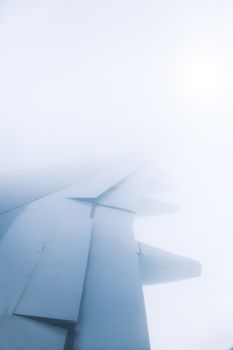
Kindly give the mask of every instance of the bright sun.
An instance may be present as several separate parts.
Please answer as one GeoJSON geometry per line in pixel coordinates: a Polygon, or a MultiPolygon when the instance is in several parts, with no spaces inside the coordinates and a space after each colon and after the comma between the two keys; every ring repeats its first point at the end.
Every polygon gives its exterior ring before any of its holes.
{"type": "Polygon", "coordinates": [[[187,66],[185,72],[185,82],[186,92],[189,94],[202,97],[214,95],[218,93],[221,77],[219,64],[205,59],[197,59],[192,61],[187,66]]]}

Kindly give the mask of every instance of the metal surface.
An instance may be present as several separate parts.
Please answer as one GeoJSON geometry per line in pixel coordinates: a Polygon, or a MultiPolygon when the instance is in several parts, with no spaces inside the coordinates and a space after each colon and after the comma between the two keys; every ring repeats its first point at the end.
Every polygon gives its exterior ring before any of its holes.
{"type": "Polygon", "coordinates": [[[14,209],[9,211],[4,214],[0,214],[0,242],[1,244],[1,240],[10,227],[13,223],[16,218],[22,213],[26,206],[21,206],[20,208],[14,209]]]}
{"type": "Polygon", "coordinates": [[[0,349],[3,350],[63,350],[66,337],[67,334],[67,330],[41,323],[36,321],[15,316],[11,317],[2,317],[0,320],[0,349]]]}
{"type": "Polygon", "coordinates": [[[143,296],[137,255],[132,228],[133,215],[125,212],[99,207],[95,211],[93,234],[89,260],[84,288],[84,292],[78,321],[79,327],[79,331],[77,335],[77,343],[75,349],[82,350],[95,350],[99,349],[118,350],[146,350],[150,349],[147,327],[143,296]]]}
{"type": "MultiPolygon", "coordinates": [[[[77,202],[62,198],[57,200],[56,207],[59,207],[59,216],[55,225],[51,228],[53,231],[30,278],[15,309],[15,314],[70,321],[77,321],[84,280],[89,249],[92,225],[92,221],[90,218],[90,208],[77,202]]],[[[48,219],[47,225],[54,225],[48,219]]]]}
{"type": "Polygon", "coordinates": [[[56,222],[57,215],[54,206],[55,202],[53,198],[49,197],[32,203],[16,218],[5,234],[0,242],[0,294],[5,301],[5,305],[4,309],[7,314],[11,314],[26,284],[32,273],[34,268],[37,263],[45,245],[52,231],[52,223],[56,222]]]}

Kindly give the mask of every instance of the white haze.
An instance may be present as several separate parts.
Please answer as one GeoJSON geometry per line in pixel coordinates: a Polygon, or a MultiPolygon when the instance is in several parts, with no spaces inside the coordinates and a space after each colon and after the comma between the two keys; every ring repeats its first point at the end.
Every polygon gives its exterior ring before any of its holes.
{"type": "Polygon", "coordinates": [[[200,260],[203,266],[202,278],[144,288],[152,350],[225,350],[233,346],[233,278],[232,274],[233,258],[232,250],[233,242],[233,169],[232,160],[233,142],[232,138],[233,48],[233,1],[185,0],[143,1],[121,0],[117,1],[31,0],[0,0],[0,151],[1,169],[27,168],[50,164],[78,162],[86,158],[99,158],[124,153],[129,157],[136,157],[157,165],[163,175],[160,179],[177,185],[174,190],[156,194],[160,198],[181,206],[180,212],[168,215],[136,220],[135,229],[137,237],[146,242],[164,249],[200,260]]]}

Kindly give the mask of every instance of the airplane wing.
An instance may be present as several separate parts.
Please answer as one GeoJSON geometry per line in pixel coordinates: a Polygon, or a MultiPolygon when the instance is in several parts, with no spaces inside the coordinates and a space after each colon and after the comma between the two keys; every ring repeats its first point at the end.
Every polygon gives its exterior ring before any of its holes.
{"type": "MultiPolygon", "coordinates": [[[[139,171],[129,166],[123,167],[110,167],[103,170],[95,168],[75,170],[72,176],[46,176],[41,176],[33,182],[31,178],[27,181],[23,178],[16,187],[13,180],[10,187],[4,186],[0,201],[0,349],[9,350],[150,350],[142,287],[142,255],[138,254],[132,228],[132,224],[145,188],[139,171]]],[[[156,263],[153,259],[152,269],[156,263]]]]}

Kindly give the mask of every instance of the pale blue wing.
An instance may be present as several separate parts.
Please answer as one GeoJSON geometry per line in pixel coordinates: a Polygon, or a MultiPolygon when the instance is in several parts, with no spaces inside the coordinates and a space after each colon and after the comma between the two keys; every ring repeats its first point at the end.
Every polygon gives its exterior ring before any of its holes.
{"type": "Polygon", "coordinates": [[[91,349],[95,350],[99,349],[118,350],[146,350],[150,349],[145,310],[137,255],[132,228],[133,215],[123,211],[100,207],[98,207],[95,212],[93,234],[89,260],[79,321],[80,327],[80,331],[77,336],[77,344],[75,349],[82,350],[91,349]]]}
{"type": "MultiPolygon", "coordinates": [[[[27,182],[22,179],[11,186],[1,187],[2,191],[0,199],[0,349],[11,350],[144,350],[150,349],[142,287],[142,277],[144,283],[158,282],[160,269],[168,277],[167,260],[171,265],[178,263],[175,258],[143,245],[138,253],[132,229],[135,214],[140,211],[140,202],[145,189],[142,173],[131,166],[114,166],[112,164],[105,168],[91,167],[67,170],[59,175],[47,175],[39,176],[27,182]]],[[[183,267],[188,261],[183,259],[183,267]]]]}

